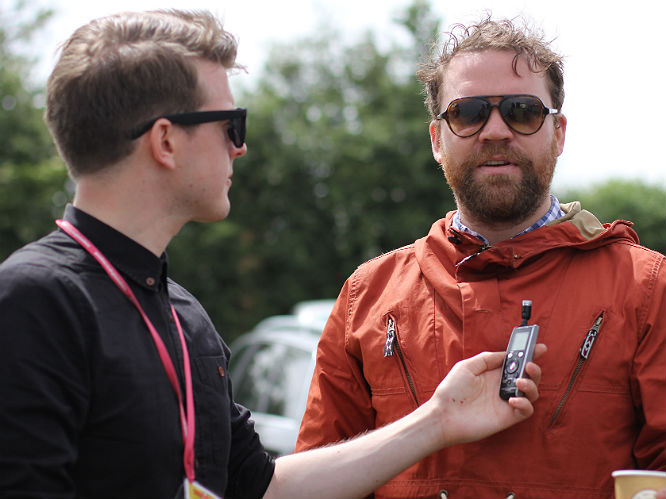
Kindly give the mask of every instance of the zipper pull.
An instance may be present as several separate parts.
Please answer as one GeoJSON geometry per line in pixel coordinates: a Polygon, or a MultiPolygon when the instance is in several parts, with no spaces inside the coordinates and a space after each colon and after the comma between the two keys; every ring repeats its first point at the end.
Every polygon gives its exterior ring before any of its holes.
{"type": "Polygon", "coordinates": [[[386,336],[386,340],[384,348],[384,357],[393,356],[394,351],[393,346],[395,339],[395,324],[392,318],[388,316],[388,324],[386,336]]]}
{"type": "Polygon", "coordinates": [[[596,339],[603,320],[603,314],[601,314],[596,320],[588,332],[580,349],[580,354],[583,359],[588,359],[592,347],[596,339]]]}

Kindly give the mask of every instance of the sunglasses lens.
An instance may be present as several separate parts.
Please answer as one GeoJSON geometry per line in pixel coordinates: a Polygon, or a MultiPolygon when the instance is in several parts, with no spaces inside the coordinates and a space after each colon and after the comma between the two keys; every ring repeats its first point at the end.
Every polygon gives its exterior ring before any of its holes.
{"type": "Polygon", "coordinates": [[[500,112],[506,123],[515,131],[522,134],[532,134],[539,130],[545,120],[544,106],[538,98],[530,96],[517,96],[504,98],[500,104],[500,112]]]}
{"type": "Polygon", "coordinates": [[[474,98],[463,98],[452,101],[447,110],[447,119],[452,131],[457,135],[463,137],[467,137],[475,134],[482,128],[488,118],[490,106],[488,102],[482,99],[474,98]]]}
{"type": "Polygon", "coordinates": [[[230,124],[228,128],[228,133],[231,140],[235,147],[239,148],[242,147],[245,141],[245,118],[243,115],[242,117],[232,118],[230,124]]]}

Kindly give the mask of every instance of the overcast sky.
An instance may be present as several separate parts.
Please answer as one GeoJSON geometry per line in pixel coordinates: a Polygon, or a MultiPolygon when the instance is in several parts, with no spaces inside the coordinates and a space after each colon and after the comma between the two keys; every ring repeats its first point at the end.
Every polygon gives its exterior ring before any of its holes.
{"type": "MultiPolygon", "coordinates": [[[[639,178],[666,186],[666,156],[663,152],[666,135],[666,119],[664,115],[665,67],[666,62],[663,20],[666,16],[666,2],[662,0],[611,1],[563,0],[559,2],[507,0],[432,0],[445,29],[458,22],[477,20],[483,11],[490,10],[495,17],[511,17],[521,14],[543,29],[549,38],[556,38],[555,46],[565,57],[565,100],[563,111],[568,119],[565,151],[559,161],[554,183],[555,188],[600,182],[610,177],[639,178]]],[[[391,40],[399,33],[391,22],[393,15],[409,4],[408,0],[145,0],[115,0],[111,2],[98,2],[94,0],[32,0],[57,12],[38,45],[42,62],[36,71],[45,77],[53,64],[56,47],[77,27],[91,19],[121,10],[143,10],[157,8],[209,9],[223,18],[227,28],[240,39],[239,60],[249,68],[249,74],[235,77],[251,81],[260,71],[266,49],[273,41],[286,41],[311,33],[322,20],[342,30],[351,38],[368,29],[373,29],[380,39],[391,40]]],[[[251,108],[253,103],[243,102],[242,106],[251,108]]]]}

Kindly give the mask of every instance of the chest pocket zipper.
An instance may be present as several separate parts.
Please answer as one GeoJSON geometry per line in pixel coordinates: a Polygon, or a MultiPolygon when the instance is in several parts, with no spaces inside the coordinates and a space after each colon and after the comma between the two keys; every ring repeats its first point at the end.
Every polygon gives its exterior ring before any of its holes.
{"type": "Polygon", "coordinates": [[[397,353],[398,360],[406,379],[413,399],[417,406],[419,405],[418,398],[416,392],[415,385],[407,367],[406,362],[397,337],[397,331],[396,324],[392,317],[388,315],[386,338],[384,346],[384,357],[390,357],[394,356],[394,353],[397,353]]]}
{"type": "Polygon", "coordinates": [[[597,317],[592,326],[588,331],[585,337],[582,345],[579,350],[579,358],[573,374],[563,396],[560,401],[550,421],[549,426],[553,426],[571,392],[575,382],[578,376],[590,354],[598,335],[603,321],[603,313],[597,317]]]}

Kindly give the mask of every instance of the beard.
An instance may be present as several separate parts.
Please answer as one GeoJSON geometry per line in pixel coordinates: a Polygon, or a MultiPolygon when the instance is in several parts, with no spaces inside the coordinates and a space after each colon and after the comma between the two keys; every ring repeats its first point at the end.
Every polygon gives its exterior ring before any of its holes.
{"type": "Polygon", "coordinates": [[[459,164],[454,164],[446,154],[442,165],[447,181],[453,192],[459,208],[478,222],[489,224],[513,225],[521,223],[533,214],[549,193],[558,154],[557,141],[553,139],[550,149],[534,160],[504,145],[485,145],[482,149],[459,164]],[[481,178],[475,178],[476,168],[497,154],[520,168],[521,174],[518,180],[514,174],[500,174],[488,175],[481,178]]]}

